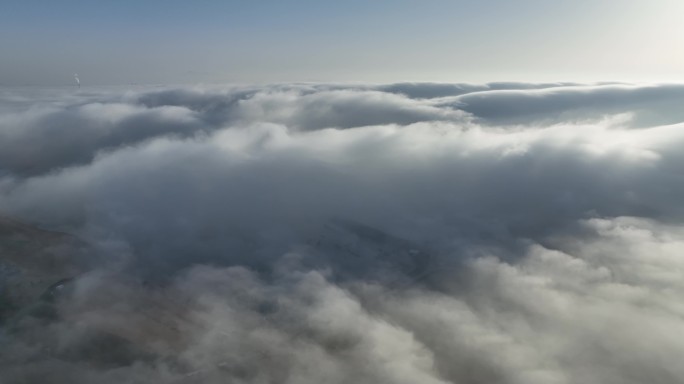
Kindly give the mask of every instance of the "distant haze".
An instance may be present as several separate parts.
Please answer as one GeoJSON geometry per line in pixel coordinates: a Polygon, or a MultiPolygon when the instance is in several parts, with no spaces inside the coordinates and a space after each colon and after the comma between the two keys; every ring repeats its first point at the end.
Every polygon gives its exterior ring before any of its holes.
{"type": "Polygon", "coordinates": [[[684,2],[677,0],[585,0],[553,2],[539,0],[433,1],[288,1],[139,1],[94,2],[70,0],[57,2],[6,0],[0,13],[0,85],[73,85],[72,73],[79,73],[84,86],[103,84],[253,83],[303,81],[387,82],[400,81],[439,81],[480,82],[500,80],[533,81],[684,81],[684,28],[679,17],[684,13],[684,2]]]}

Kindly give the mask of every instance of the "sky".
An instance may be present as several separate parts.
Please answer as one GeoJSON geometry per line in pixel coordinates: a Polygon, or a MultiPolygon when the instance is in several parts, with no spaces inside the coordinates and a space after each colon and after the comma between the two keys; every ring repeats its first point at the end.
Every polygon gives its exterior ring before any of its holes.
{"type": "Polygon", "coordinates": [[[67,1],[4,0],[0,14],[0,48],[3,64],[0,70],[0,85],[73,85],[73,73],[78,73],[84,85],[215,83],[336,82],[389,82],[412,81],[455,82],[521,81],[684,81],[684,30],[678,17],[684,13],[684,3],[677,0],[619,0],[550,2],[541,0],[427,1],[396,0],[392,1],[211,1],[67,1]]]}

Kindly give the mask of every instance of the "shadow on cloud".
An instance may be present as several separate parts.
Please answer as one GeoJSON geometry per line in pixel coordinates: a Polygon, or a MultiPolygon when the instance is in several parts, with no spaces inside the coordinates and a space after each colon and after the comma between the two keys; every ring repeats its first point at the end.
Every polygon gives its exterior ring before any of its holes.
{"type": "MultiPolygon", "coordinates": [[[[684,238],[682,154],[684,116],[676,107],[684,94],[680,85],[477,84],[405,84],[385,85],[297,85],[119,90],[99,90],[80,95],[18,97],[0,116],[0,212],[23,221],[76,234],[88,244],[99,265],[53,287],[33,304],[7,314],[1,326],[0,374],[8,383],[61,382],[261,383],[266,382],[299,383],[555,383],[596,382],[608,383],[681,382],[684,372],[678,360],[684,349],[681,305],[684,238]]],[[[16,236],[0,233],[1,241],[18,241],[16,236]]]]}

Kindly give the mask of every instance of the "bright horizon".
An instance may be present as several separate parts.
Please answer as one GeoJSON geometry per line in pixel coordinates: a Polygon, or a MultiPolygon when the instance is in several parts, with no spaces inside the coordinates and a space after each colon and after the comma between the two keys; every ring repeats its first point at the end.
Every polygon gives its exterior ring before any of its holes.
{"type": "Polygon", "coordinates": [[[73,85],[73,73],[78,73],[84,85],[231,83],[345,82],[383,83],[406,82],[447,82],[480,83],[496,81],[545,82],[557,81],[580,82],[620,81],[629,82],[684,82],[684,33],[678,17],[684,13],[684,2],[673,0],[659,0],[647,3],[635,0],[576,1],[564,3],[533,0],[511,1],[382,1],[376,2],[350,1],[342,3],[303,1],[278,2],[204,1],[195,2],[163,1],[96,3],[81,1],[46,2],[9,0],[0,15],[0,47],[3,53],[0,85],[73,85]]]}

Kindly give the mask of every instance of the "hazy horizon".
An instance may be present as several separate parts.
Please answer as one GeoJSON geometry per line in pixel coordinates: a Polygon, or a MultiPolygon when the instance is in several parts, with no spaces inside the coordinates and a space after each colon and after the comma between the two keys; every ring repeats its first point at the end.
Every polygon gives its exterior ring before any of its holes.
{"type": "Polygon", "coordinates": [[[684,45],[684,30],[677,16],[684,13],[684,3],[676,0],[657,0],[648,3],[636,0],[546,2],[539,0],[437,1],[319,2],[299,0],[285,2],[201,1],[189,3],[177,1],[126,1],[99,3],[72,0],[56,2],[8,0],[0,17],[0,47],[3,53],[3,65],[0,69],[0,85],[73,85],[73,74],[78,72],[84,85],[221,83],[360,82],[386,83],[401,82],[459,82],[478,83],[496,81],[544,82],[555,81],[597,82],[604,81],[647,82],[684,81],[684,54],[678,48],[684,45]]]}

